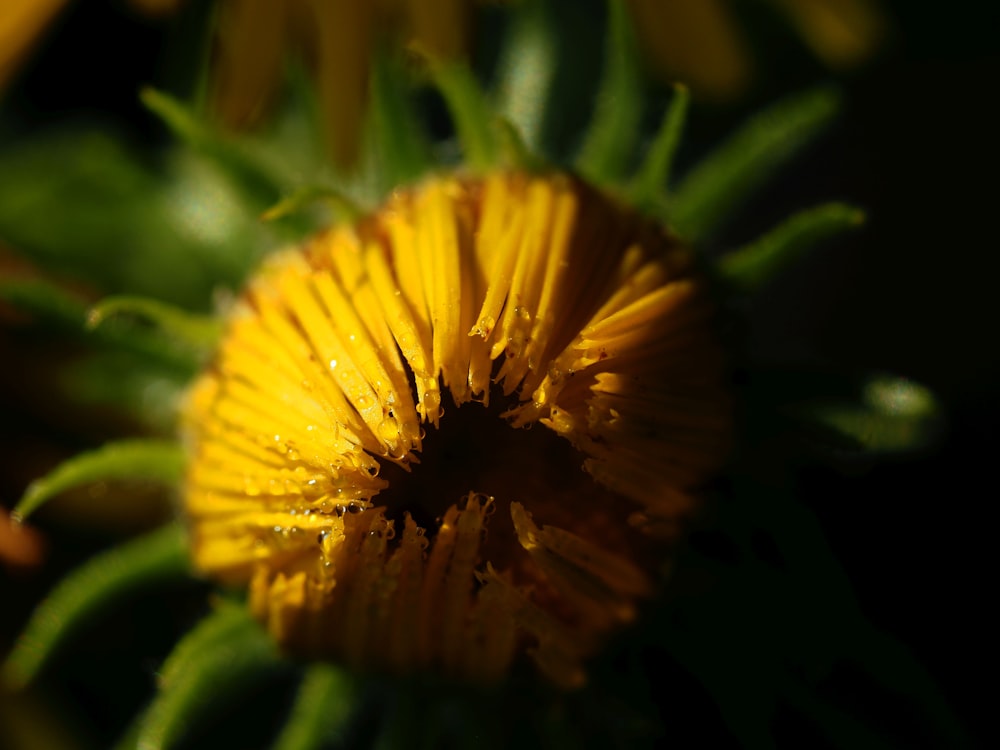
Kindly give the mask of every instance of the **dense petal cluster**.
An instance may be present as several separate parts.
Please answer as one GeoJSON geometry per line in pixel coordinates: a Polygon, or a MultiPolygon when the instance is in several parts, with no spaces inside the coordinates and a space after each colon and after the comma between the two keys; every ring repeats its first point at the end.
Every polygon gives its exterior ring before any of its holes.
{"type": "Polygon", "coordinates": [[[555,682],[572,686],[583,680],[582,662],[610,629],[634,617],[636,601],[654,590],[655,539],[671,532],[726,453],[730,419],[721,354],[712,332],[712,308],[686,250],[663,229],[567,174],[498,173],[484,178],[436,177],[394,195],[380,211],[359,222],[341,225],[270,259],[235,306],[215,361],[194,384],[184,414],[191,459],[184,494],[196,566],[228,583],[249,585],[251,608],[287,649],[394,672],[430,667],[464,679],[487,681],[502,675],[523,651],[555,682]]]}

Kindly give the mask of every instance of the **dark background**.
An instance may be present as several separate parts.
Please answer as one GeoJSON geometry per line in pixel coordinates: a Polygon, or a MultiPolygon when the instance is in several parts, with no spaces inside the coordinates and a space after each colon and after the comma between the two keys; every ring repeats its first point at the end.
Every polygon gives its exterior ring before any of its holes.
{"type": "MultiPolygon", "coordinates": [[[[898,2],[888,4],[896,25],[892,37],[875,62],[843,80],[847,107],[840,125],[748,207],[716,243],[721,248],[748,239],[790,211],[826,199],[846,199],[865,208],[870,221],[860,233],[825,247],[792,273],[769,286],[752,312],[748,348],[768,366],[822,368],[834,363],[848,372],[885,371],[909,376],[933,388],[947,410],[947,431],[928,452],[843,471],[822,467],[797,471],[794,485],[818,518],[835,558],[845,569],[865,616],[907,648],[926,666],[971,732],[984,742],[992,727],[991,664],[996,653],[986,604],[996,596],[990,566],[994,531],[985,510],[996,502],[994,475],[1000,402],[997,397],[1000,254],[996,234],[999,118],[995,104],[1000,78],[1000,16],[994,2],[898,2]]],[[[139,107],[135,93],[140,84],[183,76],[162,63],[161,49],[170,27],[138,18],[111,2],[79,2],[64,14],[6,99],[7,133],[14,138],[38,126],[81,117],[107,119],[123,124],[137,141],[162,139],[162,131],[139,107]]],[[[740,117],[780,94],[829,77],[793,43],[761,50],[762,80],[746,99],[730,107],[695,107],[679,162],[689,164],[740,117]]],[[[20,444],[40,427],[2,402],[4,409],[3,444],[20,444]]],[[[22,467],[3,464],[5,490],[16,494],[22,467]]],[[[48,436],[73,451],[75,437],[48,436]]],[[[689,724],[712,713],[705,707],[689,724]]]]}

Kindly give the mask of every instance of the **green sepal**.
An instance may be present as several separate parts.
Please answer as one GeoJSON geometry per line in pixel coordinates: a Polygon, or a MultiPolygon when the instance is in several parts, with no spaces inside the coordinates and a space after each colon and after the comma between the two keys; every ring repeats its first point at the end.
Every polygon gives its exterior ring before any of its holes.
{"type": "Polygon", "coordinates": [[[687,240],[703,239],[717,229],[725,218],[778,170],[818,136],[830,123],[840,109],[840,98],[834,90],[823,88],[799,94],[778,103],[752,117],[745,125],[687,174],[669,201],[667,219],[676,231],[687,240]]]}
{"type": "Polygon", "coordinates": [[[877,454],[910,452],[926,448],[942,431],[944,419],[943,410],[930,390],[908,379],[889,375],[875,375],[863,382],[858,400],[841,399],[798,404],[789,408],[790,413],[807,424],[831,434],[833,440],[826,440],[838,454],[855,452],[877,454]]]}
{"type": "Polygon", "coordinates": [[[182,476],[185,464],[185,455],[180,445],[174,441],[150,439],[132,439],[108,443],[98,449],[77,455],[63,462],[47,474],[31,483],[11,514],[21,520],[25,519],[51,498],[69,489],[97,481],[130,479],[159,482],[169,484],[177,481],[182,476]]]}
{"type": "Polygon", "coordinates": [[[841,203],[829,203],[802,211],[792,216],[758,239],[726,256],[719,262],[719,269],[728,281],[738,287],[752,289],[767,281],[826,239],[857,228],[864,223],[864,213],[856,207],[841,203]]]}
{"type": "Polygon", "coordinates": [[[610,185],[621,179],[627,169],[640,124],[643,101],[637,45],[627,6],[623,0],[608,0],[608,22],[603,73],[596,96],[595,110],[576,161],[576,168],[586,178],[599,185],[610,185]]]}
{"type": "Polygon", "coordinates": [[[45,323],[57,330],[74,333],[86,332],[86,306],[74,296],[50,282],[39,279],[8,278],[0,280],[0,299],[22,311],[31,314],[41,323],[45,323]]]}
{"type": "Polygon", "coordinates": [[[545,2],[527,2],[517,4],[512,10],[511,30],[504,37],[504,45],[500,55],[498,82],[496,90],[498,100],[496,110],[520,135],[527,150],[538,152],[541,147],[542,129],[556,67],[556,42],[545,2]]]}
{"type": "Polygon", "coordinates": [[[321,185],[307,185],[300,187],[265,210],[260,216],[261,220],[269,222],[293,215],[307,212],[318,204],[326,206],[336,221],[353,221],[361,217],[364,212],[361,206],[353,199],[340,191],[321,185]]]}
{"type": "Polygon", "coordinates": [[[71,572],[36,609],[3,666],[3,683],[13,688],[19,688],[31,681],[59,646],[76,628],[110,604],[135,591],[163,581],[180,578],[190,573],[185,534],[178,524],[171,524],[100,554],[71,572]]]}
{"type": "Polygon", "coordinates": [[[273,750],[319,750],[330,745],[343,730],[346,723],[351,717],[356,701],[356,684],[345,671],[329,664],[317,663],[308,668],[299,687],[290,715],[273,746],[273,750]]]}
{"type": "Polygon", "coordinates": [[[499,117],[495,120],[495,125],[498,136],[500,148],[500,162],[507,167],[520,171],[537,172],[544,170],[548,164],[543,158],[530,150],[517,126],[505,118],[499,117]]]}
{"type": "Polygon", "coordinates": [[[644,159],[633,180],[630,190],[630,202],[642,211],[653,213],[665,203],[675,152],[680,142],[689,106],[690,96],[688,88],[681,84],[675,84],[673,97],[665,113],[660,127],[644,159]]]}
{"type": "Polygon", "coordinates": [[[484,172],[495,166],[499,156],[499,145],[495,129],[494,114],[485,94],[472,71],[464,64],[429,58],[429,69],[432,80],[442,95],[450,113],[465,157],[464,161],[473,171],[484,172]]]}
{"type": "Polygon", "coordinates": [[[140,92],[140,99],[147,109],[159,117],[179,140],[212,159],[227,173],[232,177],[234,185],[255,205],[262,207],[273,203],[284,187],[283,181],[274,169],[264,163],[247,144],[232,136],[223,134],[199,117],[185,104],[166,93],[151,87],[144,87],[140,92]]]}
{"type": "Polygon", "coordinates": [[[87,327],[92,330],[101,326],[111,317],[134,317],[147,321],[173,340],[182,344],[201,358],[205,357],[213,350],[222,334],[222,323],[217,317],[195,314],[158,300],[146,297],[126,295],[113,295],[102,299],[90,309],[87,315],[87,327]]]}
{"type": "Polygon", "coordinates": [[[185,668],[171,668],[169,678],[161,679],[160,689],[140,721],[137,746],[146,750],[164,750],[177,746],[196,724],[222,702],[235,698],[283,665],[274,641],[251,617],[244,607],[233,607],[238,613],[224,607],[208,618],[219,618],[221,622],[198,626],[175,647],[175,654],[182,650],[188,652],[179,658],[185,668]],[[195,642],[188,647],[188,638],[195,642]]]}
{"type": "Polygon", "coordinates": [[[208,311],[219,287],[236,288],[264,248],[273,242],[271,229],[263,232],[255,216],[266,204],[252,208],[229,174],[206,156],[184,149],[165,150],[155,164],[114,134],[89,130],[69,130],[37,135],[0,152],[0,240],[47,273],[69,278],[107,294],[123,293],[154,297],[193,310],[208,311]]]}
{"type": "Polygon", "coordinates": [[[0,279],[0,298],[17,308],[34,316],[38,323],[48,325],[56,330],[85,338],[90,342],[138,356],[171,372],[187,377],[197,370],[200,362],[194,353],[159,335],[140,329],[133,325],[124,326],[112,324],[95,327],[89,325],[88,308],[82,301],[52,283],[39,279],[0,279]]]}
{"type": "Polygon", "coordinates": [[[376,193],[380,198],[399,186],[412,183],[432,167],[431,147],[426,137],[423,124],[417,114],[409,97],[404,72],[399,62],[384,50],[374,56],[371,78],[366,147],[376,183],[376,193]]]}
{"type": "Polygon", "coordinates": [[[175,434],[179,405],[189,382],[188,376],[165,371],[158,366],[127,352],[107,350],[88,354],[61,367],[56,376],[59,389],[73,403],[112,409],[137,420],[146,433],[165,436],[175,434]]]}
{"type": "Polygon", "coordinates": [[[225,645],[233,636],[242,632],[247,628],[251,618],[244,604],[224,599],[219,599],[213,603],[213,611],[205,617],[178,641],[157,672],[157,683],[160,690],[169,690],[179,681],[183,680],[190,671],[197,670],[199,661],[205,654],[225,645]]]}

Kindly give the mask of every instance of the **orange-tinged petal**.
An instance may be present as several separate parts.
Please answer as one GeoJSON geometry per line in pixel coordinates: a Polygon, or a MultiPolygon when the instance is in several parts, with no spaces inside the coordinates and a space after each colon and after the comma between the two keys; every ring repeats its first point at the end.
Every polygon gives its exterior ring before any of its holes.
{"type": "Polygon", "coordinates": [[[752,63],[744,41],[723,0],[629,0],[633,10],[636,29],[644,49],[663,74],[689,85],[695,95],[710,99],[727,99],[739,94],[750,81],[752,70],[752,63]]]}
{"type": "Polygon", "coordinates": [[[30,49],[66,3],[66,0],[5,0],[0,5],[0,88],[6,85],[30,49]]]}

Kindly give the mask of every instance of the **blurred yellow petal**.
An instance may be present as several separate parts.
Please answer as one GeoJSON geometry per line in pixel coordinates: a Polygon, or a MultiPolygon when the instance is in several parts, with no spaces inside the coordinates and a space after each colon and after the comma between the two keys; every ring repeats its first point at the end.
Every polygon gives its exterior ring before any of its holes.
{"type": "Polygon", "coordinates": [[[65,4],[67,0],[3,0],[0,4],[0,87],[6,85],[15,70],[35,42],[65,4]]]}
{"type": "Polygon", "coordinates": [[[828,66],[835,68],[853,66],[868,58],[881,41],[886,31],[886,18],[873,0],[771,0],[785,11],[803,39],[828,66]]]}
{"type": "Polygon", "coordinates": [[[458,59],[466,54],[468,41],[468,28],[470,20],[471,4],[470,0],[407,0],[407,14],[412,36],[422,47],[436,57],[446,59],[458,59]]]}
{"type": "Polygon", "coordinates": [[[633,11],[637,32],[644,48],[654,64],[663,75],[686,83],[697,96],[708,99],[727,99],[739,94],[751,79],[752,64],[743,39],[734,23],[729,10],[721,0],[629,0],[633,11]]]}
{"type": "Polygon", "coordinates": [[[367,99],[369,64],[372,52],[375,15],[376,11],[373,3],[353,0],[320,0],[314,3],[316,44],[315,54],[317,83],[330,152],[334,163],[343,168],[353,166],[360,149],[361,127],[367,99]]]}
{"type": "Polygon", "coordinates": [[[168,15],[178,10],[185,0],[129,0],[129,4],[138,11],[148,16],[156,17],[168,15]]]}
{"type": "Polygon", "coordinates": [[[38,565],[42,560],[44,550],[41,535],[35,530],[13,519],[6,509],[0,506],[0,565],[16,567],[30,567],[38,565]]]}
{"type": "Polygon", "coordinates": [[[212,71],[212,102],[215,113],[226,125],[239,128],[251,126],[261,118],[274,97],[283,77],[287,43],[287,3],[283,0],[223,0],[219,4],[218,24],[212,71]]]}

